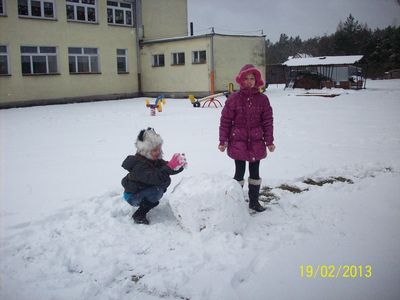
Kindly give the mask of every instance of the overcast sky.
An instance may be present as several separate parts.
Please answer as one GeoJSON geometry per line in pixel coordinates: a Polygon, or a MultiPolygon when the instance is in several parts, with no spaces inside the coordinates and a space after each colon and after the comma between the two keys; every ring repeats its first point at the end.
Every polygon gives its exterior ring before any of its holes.
{"type": "Polygon", "coordinates": [[[210,27],[214,27],[216,33],[237,34],[247,34],[251,35],[259,33],[263,30],[263,34],[273,42],[278,41],[281,32],[294,37],[299,35],[302,40],[317,36],[329,35],[335,32],[340,21],[345,21],[350,13],[361,23],[366,23],[370,29],[385,28],[390,25],[400,26],[400,0],[188,0],[188,21],[194,23],[194,34],[202,34],[210,32],[210,27]]]}

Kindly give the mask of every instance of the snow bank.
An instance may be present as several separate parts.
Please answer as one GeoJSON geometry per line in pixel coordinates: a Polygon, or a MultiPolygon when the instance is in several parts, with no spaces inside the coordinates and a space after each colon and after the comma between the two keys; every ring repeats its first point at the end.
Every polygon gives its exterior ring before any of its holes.
{"type": "Polygon", "coordinates": [[[297,97],[294,92],[270,85],[267,92],[274,110],[277,150],[261,162],[260,173],[264,183],[280,199],[267,204],[268,211],[250,216],[239,187],[228,178],[210,174],[234,174],[234,164],[228,156],[217,149],[220,108],[194,109],[187,99],[171,99],[163,112],[155,117],[150,116],[142,98],[123,101],[111,101],[0,110],[0,299],[81,300],[117,299],[122,300],[190,300],[339,299],[399,299],[400,265],[400,203],[398,199],[400,194],[400,80],[368,80],[366,90],[342,92],[339,97],[297,97]],[[148,213],[150,226],[133,224],[131,207],[121,199],[122,189],[119,181],[127,172],[119,165],[134,148],[133,144],[139,130],[147,126],[154,127],[163,136],[165,157],[169,158],[176,152],[185,152],[191,167],[173,177],[171,185],[158,206],[148,213]],[[300,267],[307,266],[372,265],[372,278],[309,278],[301,276],[300,267]],[[307,180],[322,181],[331,178],[349,179],[320,185],[305,184],[307,180]],[[283,189],[283,185],[296,187],[303,192],[296,193],[283,189]],[[245,228],[240,234],[233,234],[237,228],[245,228]]]}
{"type": "Polygon", "coordinates": [[[243,190],[237,181],[225,175],[200,174],[202,175],[182,179],[174,189],[169,198],[169,203],[174,214],[183,228],[193,233],[204,230],[208,230],[226,232],[241,232],[246,227],[249,220],[249,212],[244,200],[243,190]]]}

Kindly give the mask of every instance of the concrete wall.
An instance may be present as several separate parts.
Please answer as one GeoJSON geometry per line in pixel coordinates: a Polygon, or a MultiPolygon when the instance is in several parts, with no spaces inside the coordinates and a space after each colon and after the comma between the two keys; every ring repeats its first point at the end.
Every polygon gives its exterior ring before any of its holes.
{"type": "Polygon", "coordinates": [[[142,85],[144,93],[150,95],[165,94],[170,97],[177,96],[187,96],[188,94],[203,95],[209,95],[211,91],[211,83],[210,76],[212,69],[212,64],[214,64],[215,79],[215,92],[227,91],[229,83],[234,83],[237,90],[238,88],[234,79],[243,65],[250,63],[259,68],[265,80],[265,48],[264,37],[252,36],[231,36],[214,34],[205,36],[189,37],[182,39],[166,40],[162,40],[151,42],[145,42],[141,53],[142,71],[142,85]],[[207,62],[204,64],[192,64],[192,51],[206,50],[207,62]],[[185,52],[185,65],[181,65],[177,66],[171,65],[171,55],[175,52],[185,52]],[[165,67],[152,67],[152,57],[157,54],[164,54],[165,58],[165,67]]]}
{"type": "Polygon", "coordinates": [[[239,72],[242,66],[246,64],[252,64],[260,70],[264,80],[266,67],[265,58],[265,37],[261,36],[238,36],[216,35],[214,37],[215,87],[215,91],[226,91],[229,83],[234,83],[235,89],[239,88],[235,81],[236,76],[239,72]]]}
{"type": "MultiPolygon", "coordinates": [[[[65,1],[55,1],[56,20],[24,18],[18,16],[17,0],[6,0],[6,16],[0,16],[0,45],[8,45],[8,50],[11,75],[0,76],[0,107],[11,105],[42,104],[119,98],[136,96],[139,92],[136,45],[136,27],[110,25],[107,22],[107,11],[106,0],[97,0],[97,22],[93,24],[67,21],[65,1]],[[22,75],[20,46],[48,46],[57,47],[58,74],[46,75],[22,75]],[[99,52],[100,70],[99,74],[69,74],[68,47],[97,48],[99,52]],[[128,49],[128,74],[118,74],[116,49],[128,49]]],[[[185,97],[189,94],[208,95],[211,90],[210,76],[213,62],[215,73],[215,92],[226,91],[230,82],[235,83],[235,76],[243,65],[251,63],[265,72],[265,45],[263,36],[233,36],[214,34],[192,37],[187,37],[187,0],[158,1],[154,0],[142,0],[139,6],[142,10],[141,18],[143,23],[144,37],[140,54],[142,92],[146,95],[166,94],[170,97],[185,97]],[[206,63],[192,64],[192,52],[206,50],[206,63]],[[172,56],[173,52],[185,52],[185,65],[172,65],[172,56]],[[165,66],[155,68],[152,64],[154,54],[165,54],[165,66]]]]}
{"type": "Polygon", "coordinates": [[[149,40],[172,37],[180,37],[188,35],[188,23],[187,0],[141,0],[142,12],[143,34],[143,40],[149,40]]]}
{"type": "Polygon", "coordinates": [[[206,94],[209,90],[210,53],[210,37],[202,37],[204,38],[187,39],[152,43],[144,45],[141,55],[142,69],[142,85],[144,93],[154,95],[160,93],[167,93],[171,96],[184,96],[191,93],[197,94],[201,93],[206,94]],[[192,51],[206,50],[207,62],[203,64],[192,64],[192,51]],[[172,52],[185,52],[185,65],[172,65],[172,52]],[[165,58],[165,67],[152,67],[152,56],[156,54],[164,54],[165,58]]]}

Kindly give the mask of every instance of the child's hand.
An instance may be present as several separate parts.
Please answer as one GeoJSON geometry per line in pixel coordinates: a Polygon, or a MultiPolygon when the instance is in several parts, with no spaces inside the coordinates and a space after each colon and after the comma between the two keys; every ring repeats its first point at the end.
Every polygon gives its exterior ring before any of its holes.
{"type": "Polygon", "coordinates": [[[274,144],[270,144],[272,145],[268,145],[267,147],[270,152],[274,152],[275,148],[276,148],[274,144]]]}
{"type": "Polygon", "coordinates": [[[170,169],[175,170],[175,171],[180,169],[181,167],[185,167],[187,164],[186,158],[184,154],[176,153],[175,153],[171,159],[167,164],[170,169]]]}
{"type": "Polygon", "coordinates": [[[218,149],[222,152],[224,152],[226,148],[226,145],[218,145],[218,149]]]}

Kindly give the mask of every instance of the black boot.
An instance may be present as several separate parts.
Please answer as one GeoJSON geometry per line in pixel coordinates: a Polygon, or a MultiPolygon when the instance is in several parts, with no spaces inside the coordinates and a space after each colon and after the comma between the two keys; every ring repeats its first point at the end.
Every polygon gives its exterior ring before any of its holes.
{"type": "Polygon", "coordinates": [[[154,203],[151,202],[146,199],[143,199],[139,207],[136,212],[132,215],[132,217],[135,223],[140,224],[144,224],[149,225],[149,222],[147,218],[146,219],[146,214],[153,208],[157,206],[159,203],[158,201],[154,203]]]}
{"type": "Polygon", "coordinates": [[[265,210],[266,209],[262,206],[261,205],[258,200],[259,198],[259,194],[261,183],[261,179],[253,179],[249,178],[249,208],[256,211],[257,212],[261,212],[265,210]]]}

